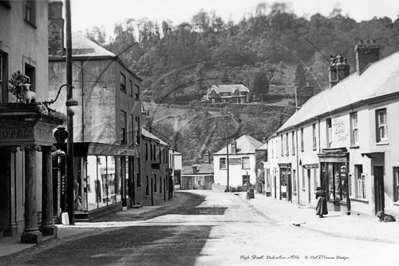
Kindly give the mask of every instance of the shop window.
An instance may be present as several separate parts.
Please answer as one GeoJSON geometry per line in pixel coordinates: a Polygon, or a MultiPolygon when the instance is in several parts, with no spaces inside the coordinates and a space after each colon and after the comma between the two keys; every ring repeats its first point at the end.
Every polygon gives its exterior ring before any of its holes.
{"type": "Polygon", "coordinates": [[[355,171],[356,189],[356,197],[365,199],[366,197],[366,183],[365,176],[363,173],[362,165],[355,165],[355,171]]]}
{"type": "Polygon", "coordinates": [[[125,94],[126,92],[126,76],[122,73],[120,73],[120,86],[121,92],[122,90],[125,94]]]}
{"type": "Polygon", "coordinates": [[[25,21],[34,26],[35,25],[36,7],[36,1],[34,0],[25,0],[25,8],[24,17],[25,21]]]}
{"type": "Polygon", "coordinates": [[[250,158],[248,157],[243,157],[242,160],[242,169],[250,169],[250,158]]]}
{"type": "Polygon", "coordinates": [[[332,147],[332,123],[331,118],[330,118],[326,120],[326,132],[327,148],[332,147]]]}
{"type": "Polygon", "coordinates": [[[220,158],[220,169],[226,169],[227,168],[226,165],[226,158],[220,158]]]}
{"type": "Polygon", "coordinates": [[[359,142],[358,137],[358,119],[356,111],[355,113],[351,113],[350,116],[351,124],[350,122],[351,128],[351,145],[358,145],[359,142]]]}
{"type": "Polygon", "coordinates": [[[376,110],[376,120],[377,138],[377,142],[387,141],[388,139],[388,131],[387,118],[387,114],[386,109],[379,109],[381,110],[376,110]]]}
{"type": "Polygon", "coordinates": [[[399,202],[399,167],[395,167],[393,168],[394,174],[393,173],[394,180],[394,200],[395,202],[399,202]]]}

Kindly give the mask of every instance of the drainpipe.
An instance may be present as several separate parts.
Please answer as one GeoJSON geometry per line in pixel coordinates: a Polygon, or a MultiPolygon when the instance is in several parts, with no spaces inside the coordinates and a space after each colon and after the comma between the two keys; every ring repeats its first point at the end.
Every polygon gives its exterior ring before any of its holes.
{"type": "Polygon", "coordinates": [[[297,195],[298,204],[300,204],[300,194],[299,177],[299,157],[298,140],[298,129],[295,125],[294,128],[296,136],[295,135],[296,141],[296,157],[297,173],[296,172],[297,178],[297,189],[298,197],[297,195]]]}
{"type": "Polygon", "coordinates": [[[321,136],[320,129],[320,117],[317,116],[316,118],[318,122],[318,153],[322,152],[321,151],[321,146],[320,148],[321,143],[320,136],[321,136]]]}

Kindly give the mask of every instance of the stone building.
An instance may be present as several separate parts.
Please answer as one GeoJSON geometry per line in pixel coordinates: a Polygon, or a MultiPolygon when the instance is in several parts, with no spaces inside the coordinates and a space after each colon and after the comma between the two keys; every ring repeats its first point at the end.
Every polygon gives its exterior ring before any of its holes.
{"type": "Polygon", "coordinates": [[[28,243],[40,243],[43,235],[51,235],[56,236],[57,232],[53,222],[52,149],[55,140],[52,136],[53,129],[65,119],[61,114],[50,110],[42,102],[48,98],[48,1],[0,1],[0,168],[0,237],[21,235],[21,242],[28,243]],[[25,101],[29,93],[23,94],[20,101],[9,92],[11,76],[18,71],[29,77],[27,86],[36,94],[36,103],[29,104],[25,101]]]}
{"type": "MultiPolygon", "coordinates": [[[[73,97],[78,100],[80,104],[77,112],[74,116],[74,162],[76,183],[75,200],[80,199],[82,206],[79,210],[75,210],[75,218],[79,220],[90,220],[111,211],[117,211],[134,204],[134,199],[137,188],[137,179],[140,175],[140,152],[142,119],[141,92],[141,78],[127,68],[118,56],[98,45],[79,32],[72,34],[72,55],[73,97]]],[[[50,53],[48,68],[48,77],[50,89],[48,99],[56,99],[59,87],[66,82],[66,64],[62,40],[50,42],[50,53]]],[[[62,31],[56,27],[62,27],[62,2],[56,1],[51,3],[49,21],[52,38],[56,40],[64,38],[62,34],[57,37],[62,31]]],[[[66,92],[61,90],[57,100],[51,107],[65,113],[66,92]]],[[[59,166],[60,173],[63,166],[59,166]]],[[[61,144],[57,145],[62,148],[61,144]]]]}
{"type": "Polygon", "coordinates": [[[243,85],[241,84],[230,84],[228,85],[213,85],[209,88],[207,93],[204,98],[208,101],[212,102],[213,103],[248,103],[249,101],[249,89],[243,85]]]}

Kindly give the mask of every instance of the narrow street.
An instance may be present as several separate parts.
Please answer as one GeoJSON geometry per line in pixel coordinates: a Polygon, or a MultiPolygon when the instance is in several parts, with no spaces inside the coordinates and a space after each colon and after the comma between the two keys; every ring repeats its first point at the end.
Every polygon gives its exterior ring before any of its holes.
{"type": "MultiPolygon", "coordinates": [[[[302,227],[273,222],[260,211],[256,209],[246,200],[233,193],[221,193],[209,191],[193,191],[189,193],[178,192],[188,199],[173,207],[162,208],[149,212],[140,219],[131,220],[129,226],[121,225],[128,220],[124,217],[119,228],[96,227],[91,233],[74,236],[69,238],[52,240],[15,255],[0,258],[0,265],[164,265],[317,265],[398,265],[397,245],[336,237],[309,230],[302,227]]],[[[109,221],[103,218],[103,222],[109,221]]]]}

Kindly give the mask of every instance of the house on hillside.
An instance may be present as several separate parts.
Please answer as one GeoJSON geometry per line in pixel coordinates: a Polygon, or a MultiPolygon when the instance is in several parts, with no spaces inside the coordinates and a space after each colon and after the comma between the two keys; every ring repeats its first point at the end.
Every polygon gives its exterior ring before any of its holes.
{"type": "Polygon", "coordinates": [[[268,141],[269,157],[269,169],[273,175],[272,192],[274,197],[291,201],[300,204],[317,205],[313,194],[317,186],[321,186],[328,194],[329,208],[340,209],[348,214],[352,212],[361,214],[374,215],[379,211],[385,211],[399,217],[399,138],[399,127],[395,117],[399,110],[399,51],[379,61],[380,46],[371,41],[361,41],[355,46],[356,58],[356,71],[349,76],[349,66],[342,56],[331,57],[329,71],[330,87],[309,99],[299,110],[286,121],[268,141]]]}
{"type": "MultiPolygon", "coordinates": [[[[47,100],[49,87],[48,78],[48,1],[0,1],[0,170],[0,238],[19,236],[22,243],[40,243],[43,236],[57,237],[57,231],[53,221],[52,154],[52,147],[55,142],[52,131],[67,118],[61,114],[48,109],[41,103],[47,100]],[[29,77],[28,81],[30,90],[36,93],[36,103],[16,102],[17,98],[9,92],[10,86],[9,82],[18,71],[22,74],[29,77]]],[[[26,98],[22,98],[24,102],[26,98]]]]}
{"type": "Polygon", "coordinates": [[[181,177],[181,189],[184,190],[188,189],[192,189],[211,190],[214,182],[214,169],[213,164],[196,164],[191,166],[183,166],[181,177]]]}
{"type": "MultiPolygon", "coordinates": [[[[77,112],[74,116],[74,163],[77,185],[75,197],[81,198],[82,210],[75,210],[75,219],[92,219],[111,211],[118,211],[133,204],[135,198],[140,190],[137,186],[140,175],[140,151],[142,122],[146,115],[142,113],[141,100],[141,78],[127,68],[118,56],[98,45],[79,33],[72,33],[72,52],[73,64],[72,71],[74,91],[72,96],[80,102],[77,112]]],[[[57,51],[50,54],[48,67],[49,99],[56,99],[59,87],[66,83],[66,65],[62,37],[61,33],[59,42],[50,42],[50,52],[57,51]]],[[[62,13],[62,3],[55,1],[51,10],[49,20],[50,29],[56,33],[62,31],[63,22],[62,13]]],[[[58,100],[50,107],[65,113],[66,90],[60,92],[58,100]]],[[[58,148],[62,149],[67,144],[59,144],[58,148]]]]}
{"type": "Polygon", "coordinates": [[[203,100],[209,101],[213,103],[249,103],[249,89],[241,84],[231,84],[229,85],[213,85],[208,89],[207,93],[204,97],[203,100]]]}
{"type": "Polygon", "coordinates": [[[255,150],[262,145],[262,143],[249,135],[244,135],[233,141],[225,147],[213,154],[214,166],[214,189],[224,191],[227,186],[238,188],[239,187],[244,187],[250,185],[254,185],[256,181],[256,175],[255,171],[256,167],[255,156],[255,150]]]}

